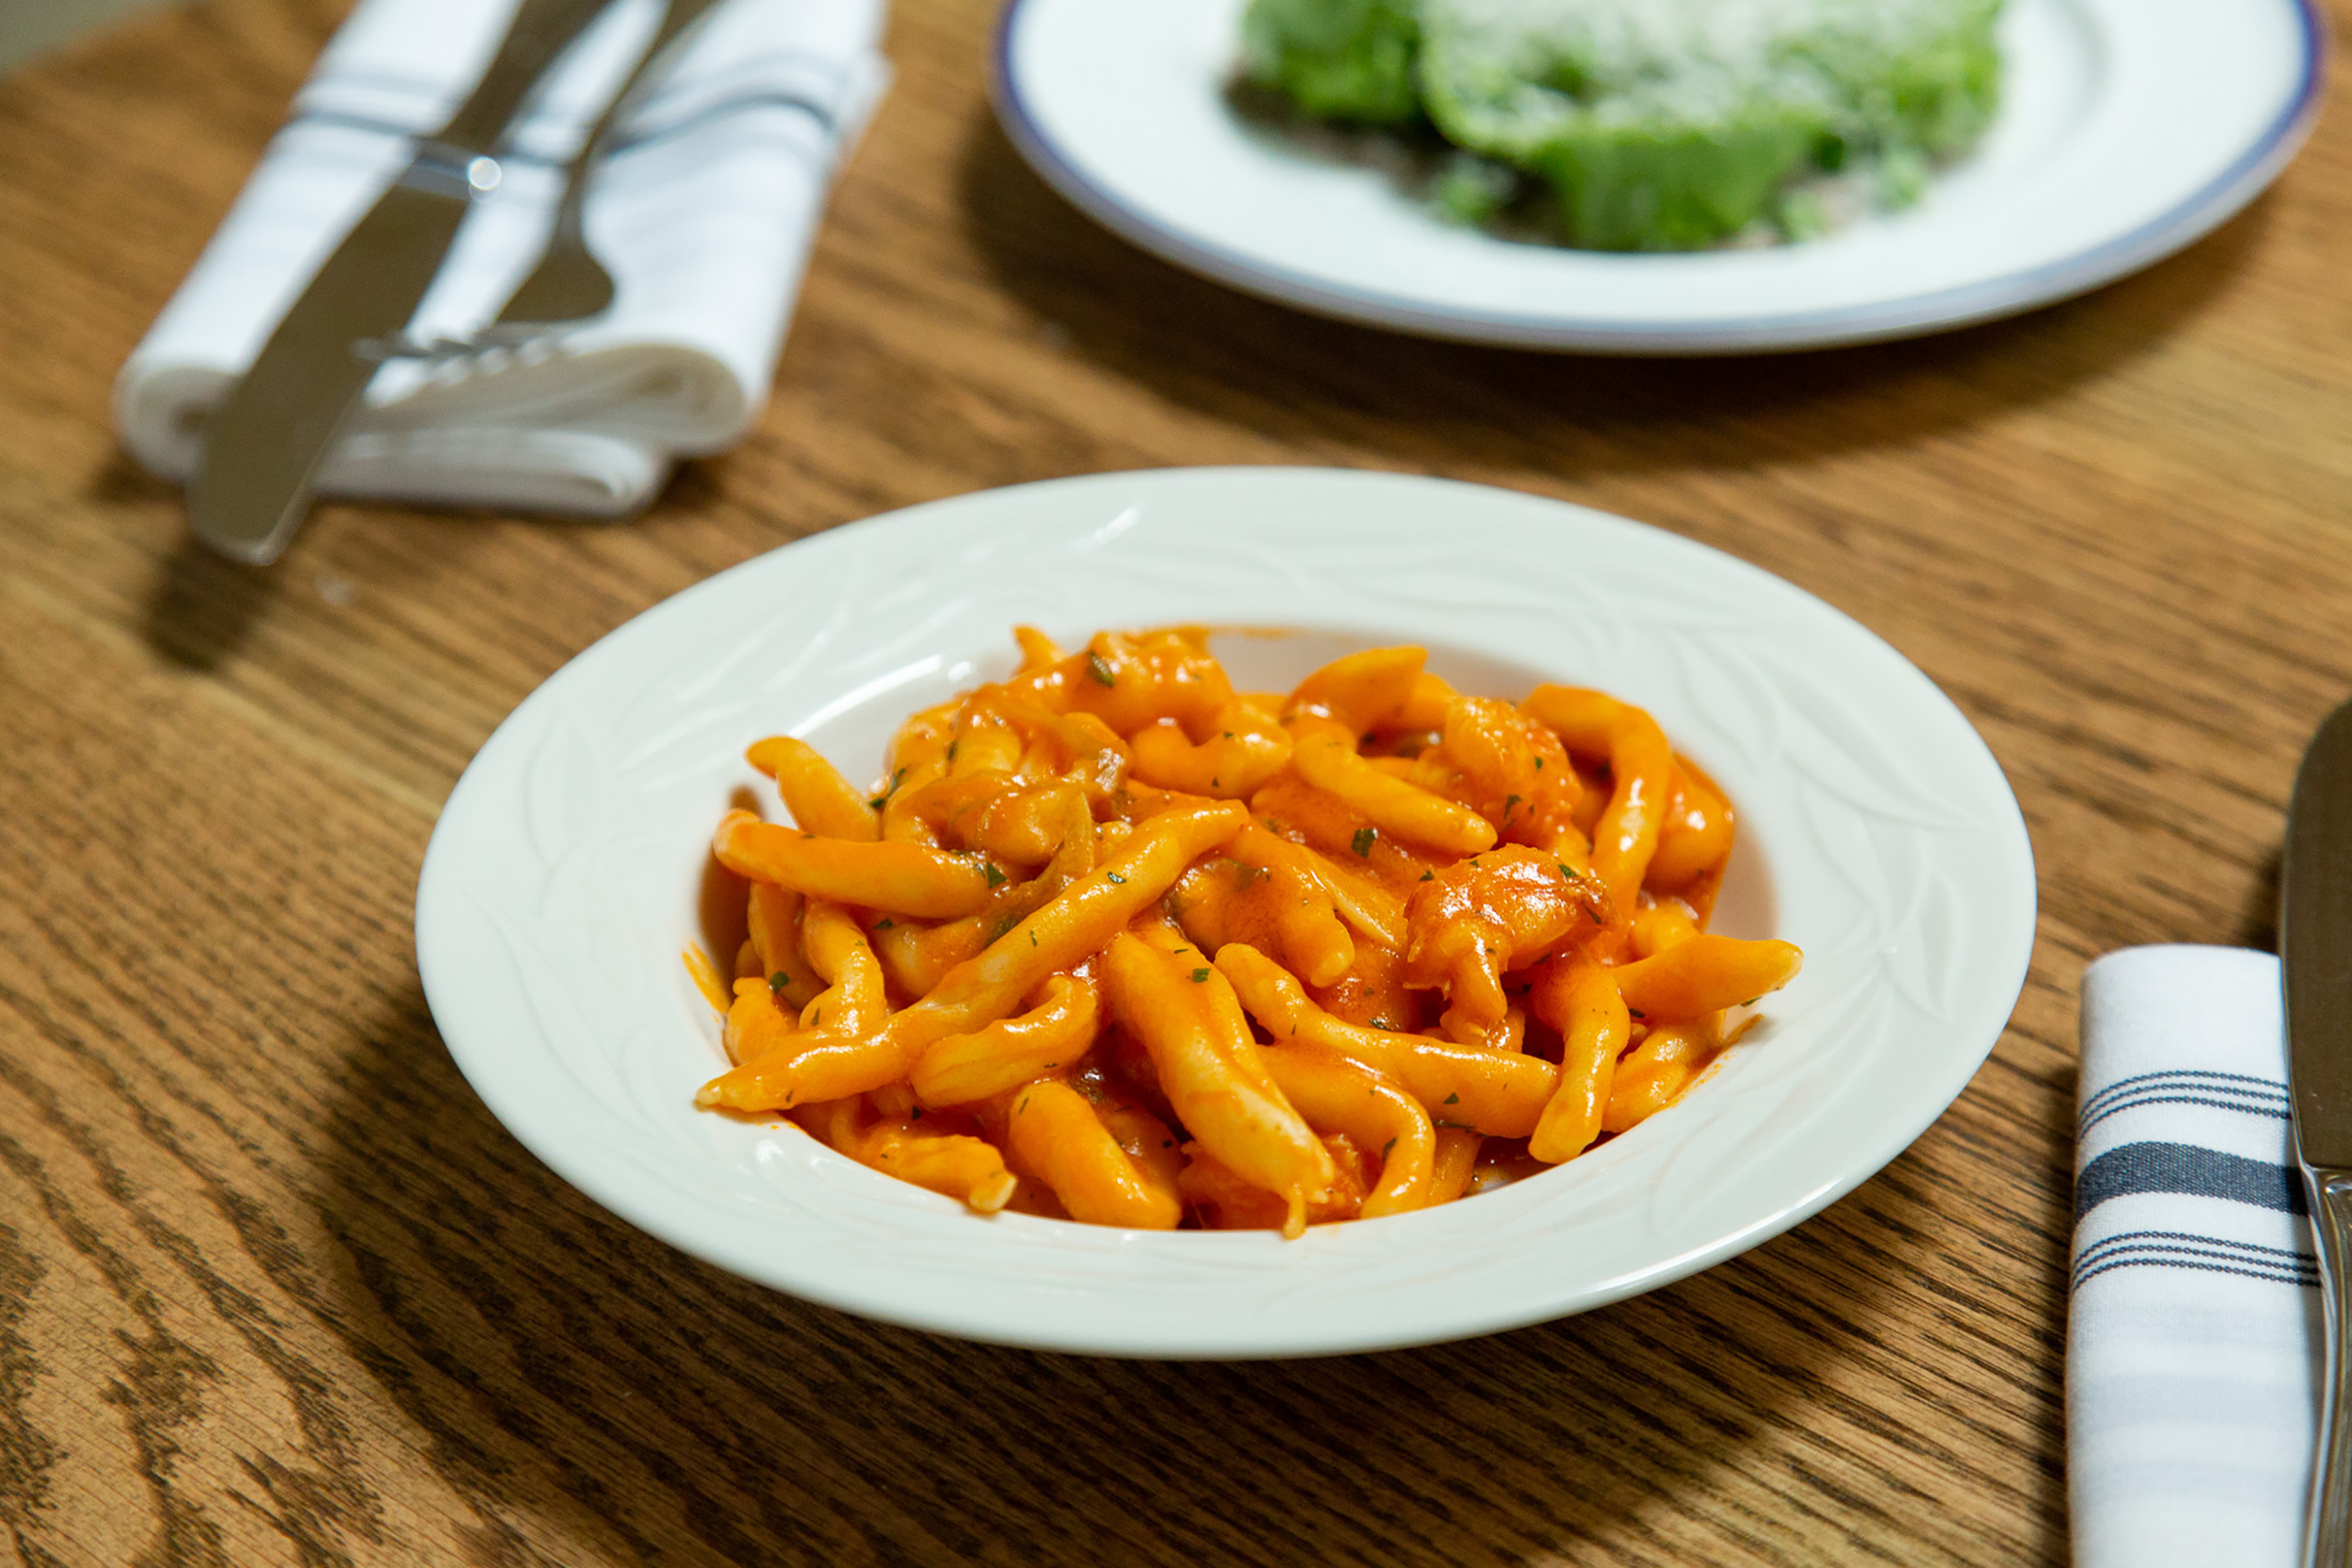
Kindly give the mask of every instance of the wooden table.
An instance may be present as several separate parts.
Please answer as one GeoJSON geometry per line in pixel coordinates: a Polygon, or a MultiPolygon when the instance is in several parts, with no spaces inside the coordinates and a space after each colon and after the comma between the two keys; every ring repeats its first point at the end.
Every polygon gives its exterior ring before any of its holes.
{"type": "Polygon", "coordinates": [[[341,7],[338,0],[200,0],[0,82],[0,1562],[57,1563],[2016,1563],[2065,1556],[2061,1384],[2077,978],[2089,957],[2132,942],[2271,942],[2282,805],[2303,738],[2352,684],[2352,120],[2340,103],[2276,191],[2188,253],[2084,300],[1925,342],[1741,362],[1643,363],[1545,357],[1421,342],[1296,315],[1176,273],[1095,228],[1025,172],[983,102],[986,0],[899,0],[891,42],[899,80],[837,194],[764,422],[740,452],[688,471],[644,521],[618,529],[331,506],[272,572],[234,568],[190,544],[176,493],[132,467],[109,432],[109,381],[220,217],[341,7]],[[420,993],[410,934],[413,887],[437,804],[497,721],[600,633],[707,574],[813,531],[900,504],[1040,477],[1139,466],[1315,462],[1439,473],[1570,498],[1679,531],[1782,574],[1861,618],[1923,666],[1979,725],[2022,799],[2041,862],[2041,940],[2016,1019],[1963,1100],[1886,1172],[1793,1233],[1675,1287],[1574,1320],[1435,1350],[1286,1364],[1131,1364],[1004,1351],[874,1326],[727,1277],[629,1229],[547,1173],[491,1120],[447,1059],[420,993]]]}

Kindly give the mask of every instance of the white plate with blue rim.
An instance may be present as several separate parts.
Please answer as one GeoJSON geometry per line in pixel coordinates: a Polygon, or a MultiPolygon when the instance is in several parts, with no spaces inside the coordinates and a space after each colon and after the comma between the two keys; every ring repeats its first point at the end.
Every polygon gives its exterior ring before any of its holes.
{"type": "Polygon", "coordinates": [[[2326,26],[2313,0],[2009,0],[1999,26],[2005,81],[1999,117],[1973,155],[1934,177],[1918,205],[1797,244],[1675,255],[1612,255],[1511,239],[1446,223],[1389,173],[1253,124],[1229,101],[1243,0],[1009,0],[997,39],[993,89],[1000,121],[1029,163],[1078,208],[1144,249],[1223,283],[1322,314],[1430,336],[1531,348],[1629,353],[1704,353],[1789,350],[1911,336],[2000,317],[2086,291],[2166,257],[2210,231],[2264,189],[2303,144],[2319,108],[2326,26]]]}
{"type": "Polygon", "coordinates": [[[1664,531],[1563,503],[1492,489],[1388,475],[1265,468],[1104,475],[982,492],[837,529],[745,563],[647,610],[565,665],[500,724],[457,783],[431,838],[418,890],[416,940],[425,994],[452,1056],[494,1114],[534,1153],[594,1201],[687,1252],[784,1291],[895,1323],[985,1341],[1104,1355],[1219,1358],[1333,1354],[1443,1341],[1557,1318],[1659,1287],[1753,1247],[1821,1210],[1897,1156],[1963,1090],[1997,1041],[2021,986],[2035,927],[2034,867],[2015,798],[1974,729],[1921,671],[1848,616],[1762,570],[1664,531]],[[1283,687],[1348,648],[1413,641],[1462,689],[1515,698],[1542,680],[1596,685],[1643,705],[1737,804],[1741,829],[1714,928],[1798,942],[1803,973],[1761,1008],[1761,1022],[1674,1107],[1559,1168],[1433,1210],[1312,1228],[1295,1242],[1272,1232],[1136,1232],[965,1207],[848,1161],[790,1125],[697,1110],[695,1089],[726,1067],[718,1024],[678,956],[697,936],[711,829],[740,791],[771,788],[742,759],[749,742],[783,731],[809,739],[853,776],[879,774],[886,741],[907,713],[1013,668],[1017,621],[1076,641],[1097,628],[1193,623],[1258,629],[1213,645],[1244,687],[1283,687]]]}

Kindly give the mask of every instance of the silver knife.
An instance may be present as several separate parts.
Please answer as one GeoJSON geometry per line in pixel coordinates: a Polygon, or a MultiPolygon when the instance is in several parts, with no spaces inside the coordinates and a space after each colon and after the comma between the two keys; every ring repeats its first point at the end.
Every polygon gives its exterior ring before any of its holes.
{"type": "Polygon", "coordinates": [[[2347,1296],[2352,1270],[2352,702],[2326,720],[2304,756],[2292,795],[2283,865],[2280,937],[2295,1137],[2309,1197],[2326,1320],[2326,1359],[2318,1460],[2311,1498],[2305,1559],[2308,1564],[2343,1565],[2352,1549],[2352,1401],[2345,1385],[2352,1374],[2352,1297],[2347,1296]]]}
{"type": "Polygon", "coordinates": [[[611,0],[521,0],[501,46],[469,96],[437,133],[420,143],[411,163],[323,264],[208,422],[206,443],[188,494],[191,523],[200,539],[228,556],[266,564],[281,552],[303,518],[319,466],[351,416],[380,363],[363,346],[393,339],[407,323],[437,272],[473,197],[496,186],[501,174],[493,153],[535,82],[611,0]]]}

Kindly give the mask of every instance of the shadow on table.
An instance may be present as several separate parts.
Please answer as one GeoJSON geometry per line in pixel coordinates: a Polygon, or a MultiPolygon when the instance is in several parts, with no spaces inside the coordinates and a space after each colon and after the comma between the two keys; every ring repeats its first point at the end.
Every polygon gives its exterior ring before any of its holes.
{"type": "Polygon", "coordinates": [[[326,1220],[339,1240],[329,1322],[424,1436],[429,1461],[480,1522],[470,1526],[483,1563],[1439,1563],[1583,1561],[1794,1560],[1855,1519],[1949,1521],[1948,1552],[2061,1561],[2055,1468],[2006,1460],[1991,1438],[1959,1455],[1935,1451],[1911,1424],[1948,1436],[1983,1413],[1928,1420],[1932,1402],[1988,1382],[2029,1421],[2056,1418],[1983,1364],[2032,1356],[1957,1340],[1958,1383],[1881,1341],[1896,1295],[1932,1329],[1937,1203],[1912,1156],[1800,1232],[1682,1284],[1577,1319],[1454,1345],[1351,1358],[1247,1364],[1126,1363],[995,1349],[877,1325],[776,1294],[682,1256],[608,1215],[547,1172],[496,1123],[456,1072],[413,987],[372,1028],[320,1131],[326,1220]]]}
{"type": "Polygon", "coordinates": [[[1041,182],[984,112],[968,132],[961,176],[967,233],[999,283],[1036,314],[1067,350],[1174,400],[1308,449],[1337,440],[1406,465],[1458,473],[1493,468],[1570,476],[1803,459],[1919,440],[2054,397],[2142,353],[2202,309],[2258,247],[2271,210],[2267,199],[2181,255],[2084,298],[2008,321],[1900,342],[1793,353],[1676,359],[1559,354],[1444,342],[1333,321],[1244,295],[1169,265],[1103,230],[1041,182]]]}
{"type": "MultiPolygon", "coordinates": [[[[387,503],[322,500],[277,562],[264,567],[230,560],[199,542],[187,527],[177,489],[149,479],[122,457],[94,480],[90,494],[101,501],[166,497],[173,515],[168,543],[156,548],[140,616],[141,633],[152,650],[182,668],[210,674],[233,662],[264,625],[326,627],[324,638],[299,630],[294,640],[313,651],[334,647],[355,604],[367,600],[371,609],[415,586],[440,602],[463,594],[496,600],[497,591],[475,581],[475,564],[494,552],[499,525],[515,520],[481,509],[424,509],[387,503]]],[[[593,526],[559,518],[522,524],[557,538],[593,526]]],[[[544,569],[544,551],[505,567],[510,574],[544,569]]]]}
{"type": "Polygon", "coordinates": [[[215,670],[242,647],[280,591],[270,569],[234,562],[202,545],[187,529],[182,489],[147,471],[120,448],[89,479],[85,498],[103,510],[126,513],[161,512],[168,515],[167,543],[157,551],[139,620],[148,646],[171,663],[192,671],[215,670]]]}
{"type": "Polygon", "coordinates": [[[271,569],[228,560],[188,534],[182,537],[159,569],[143,611],[142,627],[150,646],[174,664],[196,671],[214,671],[241,648],[281,588],[271,569]]]}

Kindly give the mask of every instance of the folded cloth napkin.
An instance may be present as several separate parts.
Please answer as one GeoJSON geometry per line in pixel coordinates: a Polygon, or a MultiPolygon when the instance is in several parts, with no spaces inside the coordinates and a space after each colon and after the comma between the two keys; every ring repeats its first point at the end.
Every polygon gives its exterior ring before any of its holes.
{"type": "Polygon", "coordinates": [[[2322,1322],[2314,1255],[2290,1125],[2278,961],[2268,954],[2216,947],[2165,946],[2122,951],[2094,963],[2084,978],[2079,1120],[2066,1386],[2070,1496],[2075,1562],[2082,1567],[2297,1568],[2315,1444],[2322,1322]]]}
{"type": "MultiPolygon", "coordinates": [[[[523,348],[439,361],[394,360],[373,381],[352,428],[321,468],[325,493],[594,516],[625,516],[652,499],[677,457],[718,452],[740,438],[762,405],[831,174],[887,81],[877,45],[884,0],[723,0],[656,66],[588,191],[583,229],[616,285],[614,306],[600,317],[523,348]]],[[[252,360],[317,268],[471,89],[502,38],[517,0],[362,0],[295,99],[289,119],[190,275],[118,375],[116,421],[126,447],[159,475],[184,480],[196,466],[205,414],[252,360]]],[[[562,169],[657,26],[656,0],[616,0],[543,80],[500,155],[504,178],[470,212],[408,331],[414,340],[463,339],[491,320],[539,258],[561,194],[562,169]]]]}

